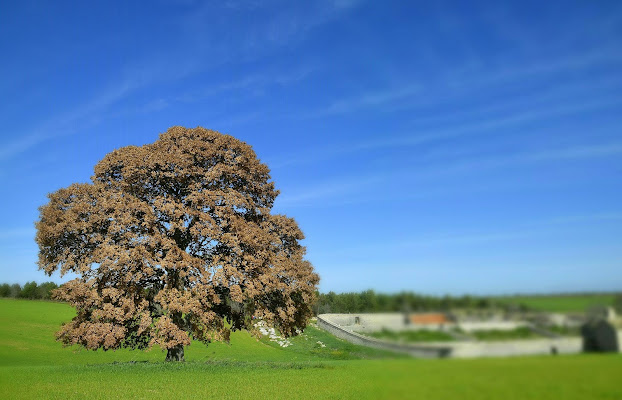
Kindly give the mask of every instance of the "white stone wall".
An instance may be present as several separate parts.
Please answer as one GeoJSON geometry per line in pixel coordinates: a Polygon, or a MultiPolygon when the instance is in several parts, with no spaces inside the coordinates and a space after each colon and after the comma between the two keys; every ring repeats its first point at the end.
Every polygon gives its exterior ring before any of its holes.
{"type": "MultiPolygon", "coordinates": [[[[363,336],[352,329],[355,315],[360,317],[360,321],[387,322],[394,321],[386,315],[375,318],[367,313],[367,319],[362,318],[363,314],[344,315],[340,314],[323,314],[318,316],[318,327],[327,331],[338,337],[353,343],[393,351],[409,354],[415,357],[428,358],[452,357],[459,358],[488,357],[505,357],[510,356],[578,353],[582,351],[582,337],[570,337],[550,339],[536,339],[486,342],[482,341],[458,342],[416,343],[418,344],[392,342],[363,336]],[[348,326],[340,326],[338,322],[350,323],[348,326]]],[[[618,338],[622,341],[622,332],[618,330],[618,338]]],[[[485,329],[498,329],[488,325],[485,329]]]]}
{"type": "Polygon", "coordinates": [[[481,342],[465,342],[453,343],[451,356],[458,358],[489,357],[500,357],[530,355],[563,354],[581,353],[582,349],[582,338],[578,337],[570,338],[548,339],[531,339],[507,341],[481,342]]]}
{"type": "Polygon", "coordinates": [[[522,327],[527,326],[527,322],[513,321],[483,321],[481,322],[462,322],[458,324],[459,328],[468,333],[476,331],[489,330],[493,330],[510,331],[522,327]]]}
{"type": "Polygon", "coordinates": [[[363,335],[335,324],[333,320],[340,320],[338,319],[333,319],[331,314],[322,314],[317,317],[317,324],[319,328],[327,331],[337,337],[343,339],[352,343],[371,347],[391,351],[405,353],[415,357],[424,358],[434,358],[447,357],[451,349],[446,345],[442,343],[434,344],[427,343],[422,345],[405,344],[372,338],[363,335]]]}
{"type": "Polygon", "coordinates": [[[407,330],[447,330],[457,327],[467,332],[471,332],[479,330],[512,330],[522,326],[527,326],[526,322],[494,320],[490,321],[477,321],[461,322],[457,324],[452,323],[442,324],[415,324],[413,323],[405,324],[404,314],[398,313],[379,313],[377,314],[321,314],[324,318],[334,323],[347,330],[367,333],[380,331],[384,328],[397,332],[407,330]]]}

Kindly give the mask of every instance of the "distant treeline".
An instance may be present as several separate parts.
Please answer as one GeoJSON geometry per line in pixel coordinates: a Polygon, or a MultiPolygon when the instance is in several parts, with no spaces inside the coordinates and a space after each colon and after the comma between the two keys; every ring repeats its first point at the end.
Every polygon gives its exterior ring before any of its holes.
{"type": "MultiPolygon", "coordinates": [[[[534,300],[545,300],[570,298],[611,297],[610,301],[602,301],[602,305],[611,305],[622,314],[622,293],[613,294],[591,293],[513,296],[501,297],[493,297],[465,295],[461,296],[434,296],[418,294],[413,292],[402,292],[393,294],[377,293],[372,289],[360,292],[336,293],[335,292],[317,293],[317,300],[313,308],[315,314],[332,313],[402,312],[448,311],[458,309],[481,310],[526,311],[542,309],[549,311],[555,311],[554,307],[546,304],[536,307],[534,300]]],[[[53,282],[37,283],[33,281],[24,285],[4,283],[0,285],[0,297],[48,300],[52,298],[52,291],[60,286],[53,282]]],[[[581,305],[576,311],[583,311],[585,307],[581,305]]]]}
{"type": "Polygon", "coordinates": [[[500,302],[492,298],[466,295],[462,296],[431,296],[418,294],[411,292],[403,292],[395,294],[389,294],[377,293],[371,289],[361,292],[354,292],[337,294],[333,292],[319,294],[314,310],[316,314],[329,313],[383,312],[441,311],[459,308],[464,309],[484,309],[527,310],[523,304],[510,304],[506,302],[500,302]]]}
{"type": "Polygon", "coordinates": [[[0,284],[0,297],[20,298],[27,299],[51,299],[51,292],[59,286],[53,282],[46,282],[39,284],[33,281],[25,284],[23,287],[19,284],[7,284],[9,283],[0,284]]]}

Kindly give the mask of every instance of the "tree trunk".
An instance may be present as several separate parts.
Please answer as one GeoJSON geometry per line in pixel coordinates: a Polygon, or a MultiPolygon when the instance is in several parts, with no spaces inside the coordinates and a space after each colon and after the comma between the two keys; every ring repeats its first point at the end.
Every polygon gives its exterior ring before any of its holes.
{"type": "Polygon", "coordinates": [[[184,356],[184,349],[182,344],[178,345],[168,349],[167,352],[166,360],[164,361],[185,361],[184,356]]]}

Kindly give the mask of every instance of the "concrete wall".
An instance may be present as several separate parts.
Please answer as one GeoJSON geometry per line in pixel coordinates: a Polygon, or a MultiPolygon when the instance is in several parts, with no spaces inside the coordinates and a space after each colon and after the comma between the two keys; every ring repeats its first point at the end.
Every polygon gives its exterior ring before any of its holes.
{"type": "Polygon", "coordinates": [[[527,323],[523,322],[515,321],[485,321],[481,322],[462,322],[456,325],[466,332],[471,332],[485,330],[495,330],[510,331],[516,329],[520,327],[527,326],[527,323]]]}
{"type": "MultiPolygon", "coordinates": [[[[330,314],[322,314],[317,317],[317,324],[319,328],[327,331],[337,337],[343,339],[352,343],[380,349],[385,350],[409,354],[412,356],[422,358],[434,358],[447,357],[451,351],[450,347],[443,344],[425,344],[421,345],[405,344],[377,339],[365,336],[334,323],[330,314]]],[[[344,321],[343,319],[337,318],[336,321],[344,321]]]]}
{"type": "Polygon", "coordinates": [[[340,338],[356,344],[392,351],[409,354],[414,357],[427,358],[453,357],[460,358],[483,357],[498,357],[543,354],[563,354],[578,353],[582,351],[582,338],[578,337],[559,338],[549,339],[551,338],[492,342],[458,342],[410,343],[399,343],[372,338],[364,336],[354,331],[348,326],[340,326],[337,322],[350,322],[349,318],[344,320],[343,314],[323,314],[318,316],[318,327],[327,331],[340,338]]]}
{"type": "Polygon", "coordinates": [[[456,325],[451,323],[442,325],[434,324],[419,325],[411,323],[405,325],[405,319],[403,314],[399,313],[379,313],[375,314],[322,314],[332,322],[350,331],[363,332],[367,333],[380,331],[384,328],[394,331],[413,330],[425,329],[426,330],[445,330],[456,325]]]}
{"type": "Polygon", "coordinates": [[[582,338],[576,337],[567,337],[569,338],[545,339],[536,339],[505,341],[491,342],[460,342],[452,345],[452,349],[451,356],[459,358],[484,357],[500,357],[530,355],[563,354],[570,354],[582,352],[582,338]]]}
{"type": "Polygon", "coordinates": [[[512,330],[528,324],[524,322],[495,320],[489,321],[473,321],[456,323],[436,324],[415,324],[413,323],[405,324],[404,315],[400,313],[390,313],[364,314],[321,314],[333,323],[349,331],[368,333],[380,331],[384,328],[397,332],[407,330],[447,330],[457,327],[467,332],[472,332],[478,330],[512,330]]]}
{"type": "Polygon", "coordinates": [[[404,318],[403,314],[395,313],[379,313],[377,314],[327,314],[330,321],[340,326],[346,327],[350,330],[362,332],[374,332],[385,328],[396,331],[400,331],[405,329],[404,318]]]}

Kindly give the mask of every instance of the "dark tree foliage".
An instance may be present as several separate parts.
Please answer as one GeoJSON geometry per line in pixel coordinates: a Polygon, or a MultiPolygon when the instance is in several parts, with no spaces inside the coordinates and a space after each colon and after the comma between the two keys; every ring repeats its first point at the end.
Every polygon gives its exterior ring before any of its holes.
{"type": "Polygon", "coordinates": [[[22,289],[19,297],[24,298],[31,299],[35,299],[37,295],[37,283],[33,281],[25,284],[22,289]]]}
{"type": "Polygon", "coordinates": [[[9,285],[8,283],[0,284],[0,297],[6,297],[30,299],[48,300],[51,299],[53,291],[59,287],[55,282],[46,282],[39,284],[33,281],[25,284],[23,288],[18,284],[9,285]]]}
{"type": "Polygon", "coordinates": [[[619,294],[615,297],[613,305],[614,308],[617,313],[622,314],[622,293],[620,294],[619,294]]]}
{"type": "Polygon", "coordinates": [[[441,297],[422,295],[410,292],[404,292],[392,294],[377,293],[371,289],[362,292],[336,293],[332,291],[324,294],[318,294],[318,299],[314,307],[315,314],[330,313],[385,312],[393,312],[442,311],[459,308],[470,309],[488,309],[497,307],[506,308],[511,307],[507,304],[496,302],[492,299],[484,297],[475,297],[468,295],[454,297],[446,296],[441,297]]]}
{"type": "Polygon", "coordinates": [[[11,288],[9,284],[7,283],[5,283],[0,285],[0,297],[10,297],[11,292],[11,288]]]}

